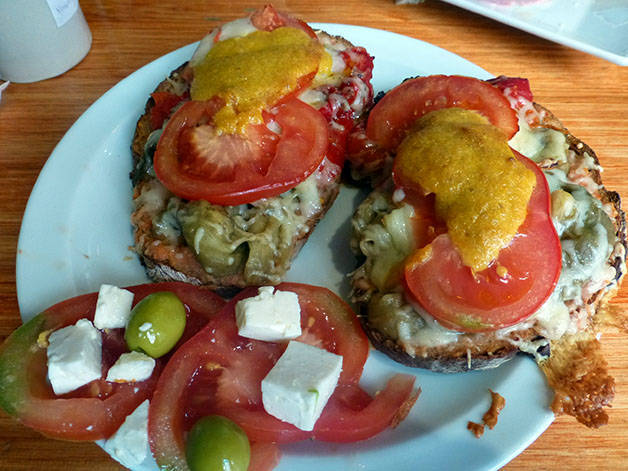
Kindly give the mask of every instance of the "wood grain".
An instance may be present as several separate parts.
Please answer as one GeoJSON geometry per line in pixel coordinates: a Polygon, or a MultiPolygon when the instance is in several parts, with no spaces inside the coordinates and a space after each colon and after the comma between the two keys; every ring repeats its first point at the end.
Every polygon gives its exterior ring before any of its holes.
{"type": "MultiPolygon", "coordinates": [[[[53,148],[76,119],[102,94],[136,69],[172,50],[197,40],[213,26],[238,17],[261,4],[253,1],[149,0],[83,0],[81,4],[94,37],[91,51],[80,64],[60,77],[33,84],[13,84],[3,93],[0,115],[0,341],[20,324],[15,285],[15,257],[21,219],[32,187],[53,148]]],[[[414,6],[395,6],[390,0],[296,1],[275,1],[276,7],[293,13],[309,21],[354,24],[383,29],[420,39],[461,55],[492,73],[529,77],[536,99],[554,112],[572,132],[594,148],[606,170],[603,176],[608,187],[628,196],[628,70],[595,57],[547,41],[438,1],[430,1],[414,6]]],[[[569,470],[596,469],[628,469],[628,345],[625,334],[605,333],[604,342],[612,372],[617,379],[616,398],[610,414],[610,424],[599,430],[588,430],[567,417],[559,417],[543,435],[504,469],[510,470],[555,469],[569,470]]],[[[0,468],[9,470],[112,470],[121,468],[94,445],[62,442],[45,439],[0,413],[0,468]]],[[[622,310],[628,305],[628,286],[618,293],[615,303],[622,310]]],[[[420,56],[407,59],[421,61],[420,56]]]]}

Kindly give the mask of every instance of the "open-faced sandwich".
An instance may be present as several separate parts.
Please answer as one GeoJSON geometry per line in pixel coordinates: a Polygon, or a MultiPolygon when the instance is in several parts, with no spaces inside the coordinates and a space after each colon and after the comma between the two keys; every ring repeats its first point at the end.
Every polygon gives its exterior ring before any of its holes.
{"type": "Polygon", "coordinates": [[[358,208],[353,218],[353,246],[362,263],[352,275],[352,298],[360,307],[363,325],[374,345],[400,363],[449,373],[497,366],[521,351],[536,356],[556,394],[552,407],[555,412],[567,412],[591,427],[608,421],[603,409],[614,396],[614,383],[599,352],[596,327],[625,270],[626,241],[625,222],[618,194],[602,187],[599,163],[592,149],[569,133],[550,111],[534,102],[527,80],[502,77],[487,81],[457,76],[432,76],[409,79],[380,98],[366,119],[351,136],[349,146],[355,175],[375,180],[375,189],[358,208]]]}
{"type": "Polygon", "coordinates": [[[279,444],[309,439],[341,443],[365,440],[395,426],[405,418],[419,396],[413,375],[393,374],[374,397],[359,386],[370,345],[355,314],[347,304],[326,288],[292,283],[245,289],[228,303],[208,289],[176,281],[122,288],[104,284],[99,292],[76,297],[50,307],[16,330],[0,347],[0,408],[24,424],[52,438],[79,441],[98,440],[110,455],[130,469],[154,469],[154,460],[160,468],[179,471],[206,469],[229,469],[235,471],[271,471],[280,458],[279,444]]]}
{"type": "Polygon", "coordinates": [[[132,144],[133,158],[135,248],[153,281],[179,280],[221,288],[279,283],[297,252],[336,197],[344,159],[346,138],[355,121],[372,104],[372,59],[364,49],[321,31],[313,31],[307,24],[266,6],[248,16],[215,29],[201,41],[191,60],[172,72],[153,92],[138,123],[132,144]]]}

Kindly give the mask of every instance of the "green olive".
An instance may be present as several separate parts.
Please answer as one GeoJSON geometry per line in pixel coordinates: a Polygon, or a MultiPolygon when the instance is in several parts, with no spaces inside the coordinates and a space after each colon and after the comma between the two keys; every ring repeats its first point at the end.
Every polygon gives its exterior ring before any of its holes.
{"type": "Polygon", "coordinates": [[[201,418],[197,421],[188,434],[186,445],[186,456],[188,465],[191,471],[221,471],[225,470],[238,471],[247,471],[250,460],[250,446],[248,438],[244,431],[236,424],[227,418],[213,415],[201,418]]]}
{"type": "Polygon", "coordinates": [[[141,351],[154,358],[158,358],[169,352],[176,344],[183,334],[186,322],[186,312],[185,307],[179,298],[174,293],[165,291],[152,293],[140,301],[132,310],[130,319],[125,332],[125,339],[129,350],[141,351]]]}

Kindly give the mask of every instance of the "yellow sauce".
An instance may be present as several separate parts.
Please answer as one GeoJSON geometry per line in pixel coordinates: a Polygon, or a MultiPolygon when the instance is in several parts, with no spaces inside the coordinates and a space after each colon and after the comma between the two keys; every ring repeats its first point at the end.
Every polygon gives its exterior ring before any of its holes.
{"type": "Polygon", "coordinates": [[[333,60],[331,55],[323,48],[323,52],[318,69],[317,74],[313,82],[322,81],[327,77],[331,76],[332,72],[333,60]]]}
{"type": "MultiPolygon", "coordinates": [[[[217,42],[202,61],[194,69],[194,79],[191,86],[191,99],[196,100],[206,100],[216,96],[224,98],[226,105],[214,115],[214,125],[219,133],[231,133],[242,132],[248,124],[263,122],[262,110],[274,104],[281,98],[297,89],[299,78],[316,73],[322,60],[326,55],[323,46],[300,29],[284,27],[269,31],[256,31],[245,36],[232,38],[217,42]]],[[[330,67],[327,59],[323,65],[330,67]]]]}
{"type": "Polygon", "coordinates": [[[458,108],[450,108],[432,112],[419,119],[399,147],[396,165],[405,180],[414,183],[426,193],[435,193],[437,214],[446,221],[449,235],[461,255],[463,262],[475,272],[483,271],[498,255],[500,250],[508,245],[525,219],[529,200],[536,181],[535,174],[515,158],[502,131],[489,123],[487,119],[475,112],[458,108]]]}

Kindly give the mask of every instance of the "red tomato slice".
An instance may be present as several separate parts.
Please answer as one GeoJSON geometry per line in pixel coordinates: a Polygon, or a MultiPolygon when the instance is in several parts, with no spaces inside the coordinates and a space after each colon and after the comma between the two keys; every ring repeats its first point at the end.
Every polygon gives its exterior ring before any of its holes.
{"type": "Polygon", "coordinates": [[[340,385],[330,399],[325,411],[317,423],[312,436],[320,441],[337,442],[352,442],[370,438],[389,427],[393,428],[406,417],[418,397],[420,390],[414,391],[415,376],[397,374],[390,379],[385,388],[372,399],[357,384],[340,385]]]}
{"type": "Polygon", "coordinates": [[[534,98],[530,88],[528,79],[519,77],[510,77],[502,75],[486,81],[503,92],[507,90],[509,95],[517,99],[522,99],[528,102],[532,102],[534,98]]]}
{"type": "Polygon", "coordinates": [[[531,160],[514,151],[518,159],[536,173],[537,181],[528,206],[527,217],[512,242],[501,251],[497,259],[485,270],[474,275],[469,267],[465,266],[447,234],[438,235],[431,243],[431,252],[427,260],[410,259],[405,266],[404,279],[407,293],[419,302],[424,309],[447,328],[468,332],[490,331],[516,324],[533,314],[547,299],[553,291],[559,277],[561,266],[561,249],[560,242],[550,217],[550,195],[546,180],[540,168],[531,160]],[[506,268],[507,274],[502,273],[500,267],[506,268]]]}
{"type": "Polygon", "coordinates": [[[518,120],[515,112],[501,91],[487,82],[470,77],[435,75],[407,80],[390,91],[376,104],[369,115],[366,130],[367,137],[385,149],[391,150],[397,147],[414,121],[430,111],[451,107],[459,107],[480,112],[493,124],[503,130],[509,139],[518,131],[518,120]]]}
{"type": "Polygon", "coordinates": [[[330,412],[325,412],[313,432],[302,431],[267,414],[263,408],[261,397],[261,381],[284,351],[287,344],[264,342],[238,337],[234,311],[235,304],[239,299],[257,294],[255,289],[247,289],[231,301],[223,311],[174,355],[162,373],[150,407],[149,418],[149,436],[154,456],[160,466],[175,469],[185,462],[185,433],[202,415],[215,414],[226,416],[240,425],[252,441],[258,443],[279,443],[295,441],[315,436],[328,441],[355,441],[375,434],[394,423],[394,416],[406,406],[413,392],[390,384],[374,400],[360,389],[357,384],[368,354],[368,342],[355,315],[345,303],[327,289],[291,283],[282,283],[277,289],[297,292],[301,306],[303,334],[298,340],[324,348],[343,356],[343,369],[337,391],[332,396],[330,412]],[[342,400],[350,395],[355,401],[342,400]],[[351,424],[356,424],[356,430],[351,432],[351,424]]]}
{"type": "Polygon", "coordinates": [[[273,443],[257,443],[253,442],[251,445],[251,455],[249,465],[247,471],[272,471],[278,464],[281,457],[281,453],[278,446],[273,443]]]}
{"type": "Polygon", "coordinates": [[[540,114],[536,109],[534,105],[534,98],[530,88],[529,82],[527,78],[499,76],[487,81],[499,89],[509,101],[512,108],[524,116],[530,126],[539,126],[541,118],[540,114]]]}
{"type": "Polygon", "coordinates": [[[165,120],[170,114],[173,108],[183,100],[188,98],[187,95],[181,96],[167,92],[155,92],[150,95],[154,99],[154,104],[150,112],[150,120],[153,131],[162,127],[165,120]]]}
{"type": "Polygon", "coordinates": [[[249,126],[246,135],[215,135],[210,120],[220,106],[217,100],[187,102],[177,110],[168,122],[159,141],[154,157],[154,166],[157,177],[168,189],[180,197],[193,200],[203,199],[215,204],[226,205],[238,205],[277,195],[295,186],[313,173],[323,160],[328,141],[327,124],[321,113],[295,98],[278,106],[274,118],[282,130],[278,136],[263,125],[249,126]]]}
{"type": "Polygon", "coordinates": [[[302,29],[309,35],[314,38],[316,38],[316,34],[306,22],[282,12],[278,11],[271,5],[265,5],[265,6],[255,11],[251,16],[251,22],[258,29],[266,31],[271,31],[280,27],[290,27],[302,29]]]}
{"type": "MultiPolygon", "coordinates": [[[[37,345],[41,333],[70,325],[82,318],[93,320],[97,297],[97,292],[66,300],[48,309],[15,331],[0,348],[0,407],[24,424],[50,437],[71,440],[95,440],[109,437],[117,430],[128,414],[152,394],[164,360],[158,360],[154,373],[148,380],[136,383],[108,383],[103,379],[94,381],[71,393],[61,396],[55,396],[47,380],[47,362],[46,349],[37,345]]],[[[206,322],[208,318],[223,306],[225,301],[207,290],[182,283],[161,283],[126,288],[135,293],[134,304],[152,292],[165,290],[175,292],[188,308],[188,320],[184,337],[188,338],[206,322]]],[[[126,349],[123,329],[112,329],[103,334],[103,374],[126,349]]]]}

